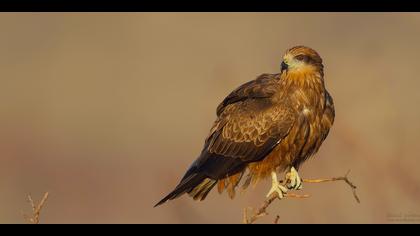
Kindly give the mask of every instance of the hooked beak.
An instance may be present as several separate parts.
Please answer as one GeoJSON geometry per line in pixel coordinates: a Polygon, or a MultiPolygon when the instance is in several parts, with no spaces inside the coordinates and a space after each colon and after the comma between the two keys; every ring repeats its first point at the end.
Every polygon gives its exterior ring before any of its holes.
{"type": "Polygon", "coordinates": [[[281,72],[283,72],[283,71],[288,69],[288,65],[283,61],[281,64],[281,72]]]}

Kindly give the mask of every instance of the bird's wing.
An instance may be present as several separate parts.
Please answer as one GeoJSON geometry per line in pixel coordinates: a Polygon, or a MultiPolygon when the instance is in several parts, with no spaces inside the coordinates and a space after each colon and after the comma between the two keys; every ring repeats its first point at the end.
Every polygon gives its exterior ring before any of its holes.
{"type": "Polygon", "coordinates": [[[170,199],[173,199],[187,192],[196,199],[204,199],[208,193],[216,183],[216,181],[240,172],[244,170],[247,163],[261,160],[272,151],[275,146],[287,135],[293,125],[295,118],[293,110],[288,107],[287,101],[273,104],[271,98],[280,88],[277,80],[274,75],[263,75],[254,80],[244,84],[227,96],[217,109],[217,113],[218,117],[214,124],[206,141],[200,156],[194,162],[190,167],[176,188],[155,206],[159,205],[170,199]]]}
{"type": "Polygon", "coordinates": [[[241,86],[233,92],[223,101],[218,110],[219,115],[213,126],[207,139],[201,155],[194,163],[186,175],[193,172],[203,172],[208,176],[215,178],[232,174],[247,163],[261,160],[272,151],[275,146],[287,135],[293,124],[295,119],[294,112],[288,106],[287,102],[273,104],[271,97],[275,92],[275,86],[279,85],[274,81],[268,81],[268,78],[258,79],[247,83],[241,86]]]}

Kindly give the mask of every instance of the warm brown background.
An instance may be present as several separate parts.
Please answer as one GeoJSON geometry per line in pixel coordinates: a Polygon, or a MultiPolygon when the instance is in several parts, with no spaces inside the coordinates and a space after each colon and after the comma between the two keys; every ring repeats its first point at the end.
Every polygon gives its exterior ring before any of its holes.
{"type": "Polygon", "coordinates": [[[288,199],[274,204],[268,211],[272,214],[258,222],[270,223],[278,213],[282,223],[390,223],[389,214],[420,214],[419,135],[420,127],[419,59],[420,41],[420,14],[397,14],[255,13],[234,13],[180,14],[170,13],[116,14],[49,14],[45,13],[21,14],[1,13],[0,19],[0,223],[24,223],[21,213],[31,210],[24,197],[30,192],[38,200],[46,190],[50,192],[50,198],[42,216],[43,223],[241,223],[243,207],[260,205],[269,187],[269,180],[231,201],[226,195],[211,193],[205,202],[194,202],[186,196],[155,209],[153,205],[174,187],[189,165],[198,155],[215,115],[215,107],[232,89],[264,72],[278,73],[283,52],[289,47],[301,44],[314,47],[325,60],[326,84],[334,99],[336,107],[336,122],[328,138],[315,158],[305,163],[300,173],[305,178],[339,176],[352,169],[351,177],[358,186],[362,204],[355,202],[348,187],[342,183],[306,184],[303,192],[311,194],[312,198],[305,200],[288,199]]]}

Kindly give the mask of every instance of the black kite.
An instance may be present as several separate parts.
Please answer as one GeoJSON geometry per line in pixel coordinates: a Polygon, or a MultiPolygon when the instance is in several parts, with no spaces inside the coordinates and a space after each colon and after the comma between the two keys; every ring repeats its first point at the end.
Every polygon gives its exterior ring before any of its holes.
{"type": "Polygon", "coordinates": [[[212,188],[217,185],[220,193],[226,188],[230,197],[234,198],[235,190],[240,180],[246,175],[243,187],[247,186],[271,175],[272,179],[272,187],[267,196],[276,191],[281,199],[287,189],[301,189],[301,180],[297,172],[298,168],[303,162],[316,153],[328,134],[334,120],[335,112],[332,98],[324,86],[324,77],[322,60],[317,52],[309,47],[297,46],[288,50],[284,55],[280,74],[263,74],[256,79],[242,85],[229,94],[217,108],[217,118],[205,142],[204,147],[200,155],[192,164],[180,182],[173,191],[159,202],[156,206],[187,193],[196,200],[204,200],[212,188]],[[287,171],[286,188],[279,183],[277,177],[277,171],[287,171]]]}

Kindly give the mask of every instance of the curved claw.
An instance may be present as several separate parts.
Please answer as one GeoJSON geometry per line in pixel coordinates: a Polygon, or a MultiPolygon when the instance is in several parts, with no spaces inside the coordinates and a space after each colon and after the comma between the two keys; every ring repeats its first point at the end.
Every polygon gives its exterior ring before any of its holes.
{"type": "Polygon", "coordinates": [[[288,181],[286,186],[290,189],[297,190],[299,190],[303,188],[302,184],[302,180],[299,175],[297,171],[294,167],[292,167],[289,173],[287,173],[286,177],[288,181]]]}
{"type": "Polygon", "coordinates": [[[277,176],[275,172],[272,172],[272,186],[267,195],[266,196],[267,198],[271,196],[273,193],[277,193],[278,197],[278,198],[282,199],[283,198],[285,193],[287,193],[288,189],[286,187],[279,183],[277,176]]]}
{"type": "Polygon", "coordinates": [[[273,185],[270,190],[266,196],[267,198],[271,196],[271,194],[276,193],[277,193],[278,197],[278,198],[282,199],[286,193],[287,193],[288,189],[282,185],[278,183],[277,185],[273,185]]]}

